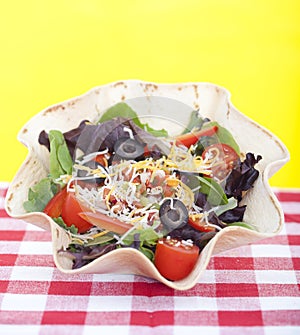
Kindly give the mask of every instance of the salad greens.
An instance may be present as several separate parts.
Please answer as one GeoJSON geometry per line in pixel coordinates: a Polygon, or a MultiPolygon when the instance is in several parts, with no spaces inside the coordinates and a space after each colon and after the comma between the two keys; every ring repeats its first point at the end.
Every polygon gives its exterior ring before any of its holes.
{"type": "Polygon", "coordinates": [[[196,110],[191,112],[190,119],[187,126],[186,127],[183,131],[182,134],[190,133],[191,132],[202,128],[204,124],[204,123],[209,121],[209,119],[206,119],[202,118],[199,114],[199,110],[196,110]]]}
{"type": "Polygon", "coordinates": [[[158,137],[166,137],[168,136],[168,132],[164,129],[156,130],[149,126],[149,124],[141,122],[136,112],[127,104],[123,102],[114,105],[107,110],[101,117],[98,122],[98,123],[102,123],[106,121],[111,120],[118,117],[121,117],[132,120],[137,126],[151,134],[158,137]]]}
{"type": "Polygon", "coordinates": [[[155,259],[154,258],[154,253],[151,249],[155,247],[159,238],[163,236],[162,235],[157,233],[153,228],[149,227],[150,228],[142,229],[135,229],[125,236],[122,241],[124,245],[129,247],[133,247],[137,249],[142,252],[142,253],[151,260],[155,259]]]}
{"type": "Polygon", "coordinates": [[[241,201],[243,197],[243,192],[245,192],[252,188],[254,182],[258,177],[259,171],[255,169],[255,166],[261,158],[261,156],[255,157],[253,153],[247,153],[245,160],[239,163],[236,168],[232,170],[231,174],[228,176],[225,187],[225,191],[228,196],[233,196],[241,201]]]}
{"type": "Polygon", "coordinates": [[[67,146],[63,135],[60,131],[56,130],[52,130],[49,132],[50,152],[49,164],[50,170],[50,176],[55,179],[55,178],[59,178],[63,175],[71,175],[73,167],[73,162],[67,146]]]}
{"type": "Polygon", "coordinates": [[[76,228],[75,225],[67,226],[61,217],[56,217],[58,218],[53,217],[55,218],[52,218],[59,226],[63,228],[67,231],[71,232],[73,234],[77,234],[78,232],[77,226],[76,228]]]}
{"type": "Polygon", "coordinates": [[[220,205],[224,205],[228,203],[228,200],[226,195],[224,191],[220,185],[214,179],[205,177],[198,176],[197,179],[199,180],[199,184],[201,193],[207,195],[207,200],[211,205],[215,206],[220,205]]]}
{"type": "Polygon", "coordinates": [[[235,222],[233,223],[227,223],[227,226],[237,226],[246,228],[251,230],[255,230],[254,227],[249,224],[248,224],[244,222],[235,222]]]}
{"type": "Polygon", "coordinates": [[[230,132],[225,128],[221,126],[218,122],[214,121],[210,122],[208,122],[203,125],[203,129],[208,128],[215,125],[218,126],[218,129],[215,136],[215,143],[221,143],[226,144],[233,148],[238,154],[240,154],[240,150],[239,146],[230,132]]]}
{"type": "Polygon", "coordinates": [[[57,185],[53,183],[52,179],[48,177],[43,179],[38,183],[28,190],[28,200],[24,202],[23,206],[26,211],[29,212],[39,212],[43,211],[48,202],[53,198],[57,191],[57,185]]]}
{"type": "MultiPolygon", "coordinates": [[[[75,128],[63,133],[58,130],[41,131],[38,142],[49,149],[49,175],[31,188],[28,193],[28,199],[24,204],[24,208],[27,212],[44,211],[50,200],[67,186],[66,196],[73,205],[57,216],[51,216],[51,210],[47,209],[47,214],[71,236],[72,242],[67,250],[61,251],[72,259],[74,268],[83,266],[94,259],[114,249],[129,247],[137,249],[154,262],[157,243],[163,238],[175,238],[189,245],[194,244],[201,250],[222,229],[232,226],[238,226],[250,229],[255,228],[242,220],[247,206],[240,204],[245,192],[252,188],[259,174],[255,166],[262,157],[249,153],[243,156],[237,143],[229,131],[217,122],[199,116],[199,111],[193,111],[189,121],[182,133],[181,142],[177,143],[176,138],[169,138],[166,129],[157,130],[140,121],[137,113],[127,103],[121,102],[108,109],[95,124],[85,119],[75,128]],[[92,227],[82,233],[80,222],[89,219],[92,227]],[[214,129],[197,137],[194,135],[208,129],[214,129]],[[117,154],[121,149],[125,152],[124,156],[117,154]]],[[[65,204],[67,198],[62,198],[65,204]]]]}
{"type": "Polygon", "coordinates": [[[43,211],[48,202],[49,202],[58,191],[63,182],[60,178],[65,175],[71,175],[73,168],[73,162],[71,157],[63,135],[60,131],[56,130],[51,130],[49,133],[50,152],[49,161],[49,176],[43,179],[38,183],[29,189],[28,200],[24,204],[24,209],[28,212],[39,212],[43,211]]]}

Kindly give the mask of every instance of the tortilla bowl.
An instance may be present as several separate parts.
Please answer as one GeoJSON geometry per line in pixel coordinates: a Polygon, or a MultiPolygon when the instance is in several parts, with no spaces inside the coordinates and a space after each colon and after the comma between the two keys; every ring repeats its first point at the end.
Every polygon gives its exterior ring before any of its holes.
{"type": "Polygon", "coordinates": [[[6,211],[11,217],[22,219],[43,229],[51,231],[54,261],[58,269],[64,273],[111,273],[134,274],[149,277],[175,289],[184,290],[191,288],[196,284],[206,268],[212,256],[230,249],[249,244],[264,238],[273,236],[279,233],[284,223],[283,211],[267,180],[289,160],[289,155],[288,151],[282,142],[268,130],[251,120],[236,109],[230,101],[230,93],[225,89],[216,85],[206,83],[159,84],[134,80],[126,80],[112,83],[95,88],[80,96],[46,108],[31,119],[21,130],[18,135],[18,140],[28,148],[28,155],[10,185],[5,202],[6,211]],[[69,235],[48,216],[40,212],[26,213],[22,205],[27,199],[28,189],[49,173],[49,152],[38,143],[38,136],[42,130],[58,129],[64,132],[76,127],[82,120],[87,119],[93,121],[97,120],[106,109],[115,104],[122,101],[137,101],[142,97],[149,100],[155,97],[157,103],[161,97],[178,103],[171,108],[166,104],[147,109],[142,116],[146,118],[148,123],[163,124],[168,130],[176,132],[176,125],[186,124],[189,117],[188,113],[182,112],[180,106],[188,106],[191,110],[200,109],[201,115],[217,121],[231,132],[239,145],[242,152],[252,152],[263,157],[255,167],[261,172],[253,188],[249,190],[243,200],[247,207],[244,220],[256,226],[256,231],[237,226],[221,230],[203,249],[193,270],[186,278],[178,281],[169,281],[160,274],[152,262],[140,252],[132,248],[122,248],[114,250],[78,269],[72,269],[72,260],[58,253],[61,249],[67,247],[70,242],[69,235]]]}

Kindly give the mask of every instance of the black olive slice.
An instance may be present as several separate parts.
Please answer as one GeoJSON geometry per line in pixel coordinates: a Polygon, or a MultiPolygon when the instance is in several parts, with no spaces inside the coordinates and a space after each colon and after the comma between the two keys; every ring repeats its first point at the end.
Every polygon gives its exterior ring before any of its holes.
{"type": "Polygon", "coordinates": [[[183,203],[183,202],[178,199],[166,199],[162,204],[160,207],[159,211],[159,215],[161,222],[165,228],[169,231],[179,228],[187,224],[188,220],[188,211],[186,207],[183,203]]]}
{"type": "Polygon", "coordinates": [[[141,158],[144,154],[144,147],[142,144],[135,140],[130,138],[121,138],[115,143],[114,148],[114,150],[117,157],[121,159],[127,160],[131,160],[131,159],[135,160],[141,158]]]}

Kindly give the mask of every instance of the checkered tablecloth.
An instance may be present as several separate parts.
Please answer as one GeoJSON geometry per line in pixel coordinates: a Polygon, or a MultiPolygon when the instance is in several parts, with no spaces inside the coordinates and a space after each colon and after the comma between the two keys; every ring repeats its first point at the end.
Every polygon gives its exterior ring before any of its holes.
{"type": "Polygon", "coordinates": [[[132,275],[66,275],[59,272],[55,267],[52,259],[50,234],[22,221],[8,217],[4,209],[4,198],[8,184],[0,183],[0,334],[26,334],[85,335],[90,334],[129,335],[194,335],[198,334],[215,335],[295,335],[300,333],[300,191],[275,191],[284,209],[286,224],[281,234],[252,245],[243,247],[226,252],[212,258],[204,275],[194,288],[187,291],[176,291],[152,280],[132,275]]]}

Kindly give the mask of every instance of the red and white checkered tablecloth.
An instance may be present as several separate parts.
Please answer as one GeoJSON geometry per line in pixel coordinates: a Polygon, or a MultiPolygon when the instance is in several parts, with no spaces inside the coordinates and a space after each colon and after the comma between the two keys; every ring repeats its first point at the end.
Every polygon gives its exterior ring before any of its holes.
{"type": "Polygon", "coordinates": [[[0,335],[24,334],[86,335],[90,334],[127,335],[193,335],[197,334],[216,335],[295,335],[300,333],[300,191],[276,191],[285,213],[286,224],[281,234],[252,245],[239,248],[218,255],[212,258],[204,275],[195,287],[187,291],[176,291],[152,280],[132,275],[66,275],[59,272],[55,267],[52,259],[50,234],[22,221],[8,217],[4,209],[4,198],[8,184],[0,183],[0,335]]]}

